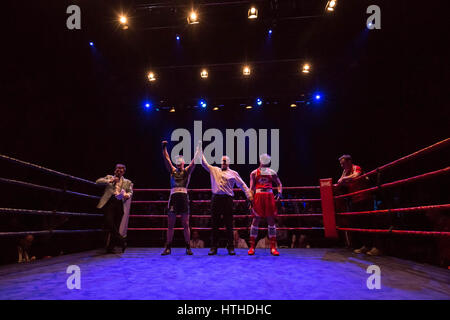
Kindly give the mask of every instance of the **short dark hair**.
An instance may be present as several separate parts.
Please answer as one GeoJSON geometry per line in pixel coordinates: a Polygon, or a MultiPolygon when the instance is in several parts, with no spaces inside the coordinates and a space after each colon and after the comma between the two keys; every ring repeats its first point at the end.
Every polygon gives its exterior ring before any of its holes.
{"type": "Polygon", "coordinates": [[[123,164],[118,163],[117,165],[116,163],[115,169],[117,169],[119,167],[123,167],[124,169],[125,170],[126,170],[126,166],[123,164]]]}
{"type": "Polygon", "coordinates": [[[352,161],[352,159],[351,155],[345,154],[347,155],[342,155],[339,159],[340,162],[342,159],[352,161]]]}

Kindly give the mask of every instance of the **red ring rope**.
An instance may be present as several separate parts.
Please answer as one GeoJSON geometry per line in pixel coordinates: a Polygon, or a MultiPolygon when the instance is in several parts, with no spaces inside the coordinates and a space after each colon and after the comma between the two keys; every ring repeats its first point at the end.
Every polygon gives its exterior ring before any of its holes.
{"type": "Polygon", "coordinates": [[[442,169],[416,176],[404,179],[399,180],[392,182],[383,184],[379,186],[365,189],[350,193],[336,196],[333,198],[337,199],[344,198],[369,192],[373,192],[373,191],[385,188],[389,188],[393,187],[412,182],[418,181],[423,179],[430,178],[441,175],[441,174],[444,175],[450,173],[450,167],[447,167],[442,169]]]}
{"type": "MultiPolygon", "coordinates": [[[[277,230],[322,230],[325,228],[321,227],[290,227],[292,228],[286,227],[277,227],[277,230]]],[[[154,227],[156,228],[128,228],[129,231],[165,231],[169,228],[158,228],[154,227]]],[[[208,227],[192,227],[189,229],[194,230],[212,230],[212,228],[208,227]]],[[[250,227],[234,227],[233,230],[249,230],[250,227]]],[[[174,228],[174,230],[184,230],[184,228],[174,228]]],[[[259,230],[267,230],[267,228],[259,228],[259,230]]],[[[224,228],[219,228],[219,230],[227,230],[224,228]]]]}
{"type": "Polygon", "coordinates": [[[435,210],[450,209],[450,204],[445,204],[441,205],[437,205],[421,206],[405,208],[388,209],[382,210],[365,211],[357,212],[348,212],[336,213],[336,215],[353,215],[374,214],[396,213],[407,213],[424,211],[431,210],[435,210]]]}
{"type": "Polygon", "coordinates": [[[370,229],[348,228],[343,228],[337,227],[337,230],[344,231],[362,232],[367,233],[386,233],[399,234],[420,235],[437,236],[441,236],[450,237],[450,232],[438,231],[422,231],[400,230],[378,229],[370,229]]]}

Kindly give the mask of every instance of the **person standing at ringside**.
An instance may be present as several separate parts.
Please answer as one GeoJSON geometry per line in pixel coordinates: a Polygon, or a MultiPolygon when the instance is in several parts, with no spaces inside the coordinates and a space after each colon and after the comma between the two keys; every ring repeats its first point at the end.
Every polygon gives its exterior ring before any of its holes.
{"type": "Polygon", "coordinates": [[[259,225],[261,218],[266,218],[268,225],[268,237],[270,240],[270,251],[272,255],[279,256],[277,249],[276,231],[275,218],[277,214],[277,208],[272,188],[274,184],[277,186],[277,191],[276,200],[280,199],[282,195],[282,184],[276,172],[269,167],[271,159],[268,154],[262,154],[260,157],[260,166],[250,174],[250,188],[254,195],[254,203],[252,213],[253,219],[250,231],[250,248],[248,252],[249,255],[255,255],[255,244],[258,234],[259,225]]]}
{"type": "Polygon", "coordinates": [[[250,190],[237,172],[229,168],[230,160],[229,156],[223,156],[221,160],[221,168],[210,165],[202,153],[202,165],[210,174],[212,194],[211,205],[211,221],[212,225],[211,242],[211,248],[208,254],[213,255],[217,254],[217,250],[219,243],[219,228],[221,216],[222,216],[226,227],[227,247],[229,255],[235,255],[234,247],[233,224],[233,199],[234,195],[233,188],[236,185],[243,190],[247,198],[250,202],[253,201],[253,196],[250,190]]]}
{"type": "Polygon", "coordinates": [[[189,200],[187,192],[187,188],[189,183],[190,177],[195,167],[195,163],[194,163],[197,153],[196,154],[189,165],[185,169],[185,162],[182,156],[177,156],[174,167],[167,151],[167,141],[162,141],[163,157],[166,167],[170,174],[170,187],[171,185],[170,195],[168,203],[168,221],[167,240],[164,251],[160,255],[167,255],[171,254],[171,248],[173,239],[175,222],[176,222],[176,215],[182,215],[182,223],[184,230],[184,235],[186,250],[186,254],[191,255],[193,254],[190,245],[189,213],[189,200]]]}
{"type": "Polygon", "coordinates": [[[125,238],[120,234],[119,229],[124,213],[125,208],[128,208],[130,199],[133,193],[133,183],[124,177],[126,169],[125,165],[121,164],[117,164],[115,168],[114,175],[108,175],[97,180],[95,184],[105,185],[105,190],[96,208],[102,209],[104,213],[105,227],[108,233],[107,248],[106,247],[107,253],[114,253],[114,248],[115,244],[119,244],[122,248],[122,252],[124,252],[127,246],[125,238]]]}
{"type": "MultiPolygon", "coordinates": [[[[339,158],[339,162],[343,171],[341,176],[337,183],[338,189],[345,193],[352,193],[366,188],[366,178],[359,178],[362,174],[362,170],[360,166],[353,164],[352,157],[349,155],[344,155],[339,158]]],[[[381,252],[377,247],[380,241],[376,235],[364,234],[350,234],[345,231],[346,240],[349,246],[354,243],[362,245],[362,247],[353,251],[356,253],[364,253],[375,256],[381,254],[381,252]]],[[[347,202],[347,211],[365,211],[373,209],[370,204],[370,200],[367,193],[359,193],[361,194],[353,195],[347,202]]],[[[374,218],[370,216],[361,216],[359,220],[362,220],[367,227],[375,227],[374,218]]],[[[354,222],[357,219],[353,219],[354,222]]]]}

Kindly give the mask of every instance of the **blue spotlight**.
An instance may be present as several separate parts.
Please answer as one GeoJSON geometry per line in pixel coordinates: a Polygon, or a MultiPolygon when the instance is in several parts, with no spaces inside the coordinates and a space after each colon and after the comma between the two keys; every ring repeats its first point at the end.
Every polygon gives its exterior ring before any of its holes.
{"type": "Polygon", "coordinates": [[[151,103],[149,102],[145,102],[144,105],[145,108],[148,109],[151,107],[151,103]]]}
{"type": "Polygon", "coordinates": [[[268,33],[270,34],[268,35],[271,35],[273,31],[271,30],[273,29],[269,29],[268,33]]]}
{"type": "Polygon", "coordinates": [[[260,106],[264,103],[263,102],[262,99],[258,98],[256,100],[257,105],[260,106]]]}
{"type": "Polygon", "coordinates": [[[180,36],[178,35],[176,35],[176,40],[180,40],[180,36]]]}
{"type": "Polygon", "coordinates": [[[202,108],[206,108],[207,106],[207,105],[206,101],[202,99],[201,101],[200,99],[200,105],[202,108]]]}
{"type": "Polygon", "coordinates": [[[89,42],[90,47],[91,46],[94,46],[94,43],[93,42],[89,42]]]}
{"type": "Polygon", "coordinates": [[[317,101],[321,99],[321,95],[320,94],[316,94],[315,96],[315,100],[317,100],[317,101]]]}

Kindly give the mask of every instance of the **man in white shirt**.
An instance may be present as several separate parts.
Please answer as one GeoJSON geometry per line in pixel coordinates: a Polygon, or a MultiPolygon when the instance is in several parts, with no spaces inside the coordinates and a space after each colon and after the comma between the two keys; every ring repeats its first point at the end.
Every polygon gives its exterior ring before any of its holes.
{"type": "Polygon", "coordinates": [[[233,189],[235,185],[236,185],[243,190],[248,200],[253,202],[253,197],[252,193],[245,183],[241,178],[237,172],[229,168],[230,160],[229,156],[222,156],[221,167],[211,166],[206,160],[202,153],[202,166],[210,173],[212,194],[211,205],[211,221],[212,225],[211,240],[211,249],[209,255],[216,255],[219,242],[219,231],[220,219],[222,215],[226,227],[227,243],[227,247],[229,255],[235,255],[234,249],[233,228],[233,215],[232,211],[233,207],[233,198],[234,194],[233,189]]]}

